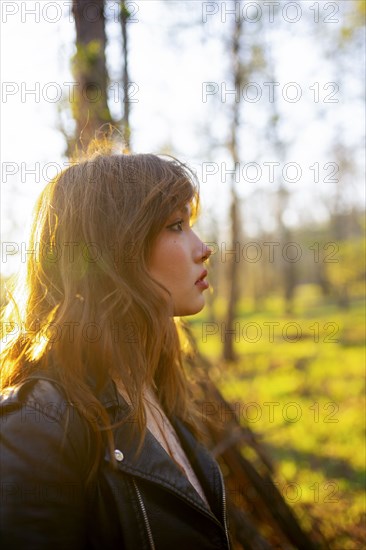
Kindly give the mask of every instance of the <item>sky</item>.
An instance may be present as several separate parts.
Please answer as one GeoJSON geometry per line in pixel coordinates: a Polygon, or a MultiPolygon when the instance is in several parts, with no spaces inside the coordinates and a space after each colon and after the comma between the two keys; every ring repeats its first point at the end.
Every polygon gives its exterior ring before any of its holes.
{"type": "MultiPolygon", "coordinates": [[[[228,225],[228,194],[229,176],[224,172],[232,168],[225,144],[228,134],[228,116],[234,100],[229,76],[230,58],[227,44],[234,17],[240,16],[245,23],[249,38],[254,36],[268,46],[276,71],[274,79],[254,78],[251,86],[239,92],[243,121],[240,143],[241,161],[237,186],[239,196],[249,204],[255,191],[264,193],[275,189],[281,175],[292,194],[291,205],[285,215],[285,222],[294,226],[301,221],[305,211],[318,222],[327,216],[326,201],[333,194],[337,177],[332,145],[336,138],[354,151],[355,179],[349,186],[352,201],[364,202],[362,179],[364,159],[360,151],[364,130],[364,111],[362,96],[364,57],[352,58],[352,67],[347,66],[350,58],[334,62],[326,56],[330,33],[335,33],[346,23],[345,2],[279,2],[279,13],[269,11],[274,2],[242,2],[238,14],[230,14],[231,2],[163,2],[156,0],[128,2],[132,17],[128,30],[130,42],[131,114],[133,152],[159,152],[168,148],[196,169],[201,183],[203,211],[207,213],[206,224],[215,216],[224,233],[228,225]],[[280,136],[287,147],[282,160],[265,139],[271,103],[270,90],[276,95],[276,104],[281,116],[280,136]]],[[[0,270],[6,275],[17,269],[20,258],[3,253],[24,243],[34,201],[45,184],[66,164],[64,139],[58,128],[59,120],[58,109],[74,85],[70,69],[70,58],[74,52],[75,31],[69,1],[23,1],[1,2],[1,155],[2,169],[1,206],[2,254],[0,270]]],[[[115,116],[122,115],[122,105],[116,96],[121,71],[120,28],[116,20],[116,2],[108,0],[107,7],[110,19],[107,25],[108,43],[107,54],[111,85],[110,107],[115,116]]],[[[263,222],[271,229],[271,212],[263,208],[263,222]]]]}

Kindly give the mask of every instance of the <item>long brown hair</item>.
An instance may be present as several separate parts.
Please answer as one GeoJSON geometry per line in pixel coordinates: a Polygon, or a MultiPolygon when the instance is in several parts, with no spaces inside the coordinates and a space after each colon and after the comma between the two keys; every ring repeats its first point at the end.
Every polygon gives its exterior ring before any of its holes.
{"type": "MultiPolygon", "coordinates": [[[[67,168],[45,187],[36,204],[29,246],[34,253],[28,254],[25,275],[7,306],[2,325],[9,328],[1,358],[1,388],[24,380],[37,368],[47,370],[51,362],[57,366],[57,374],[71,402],[76,404],[93,430],[100,457],[103,429],[108,434],[109,445],[113,443],[108,415],[88,382],[91,377],[100,389],[113,373],[120,378],[131,402],[131,411],[142,438],[147,428],[143,404],[143,388],[152,384],[156,386],[160,401],[168,415],[176,415],[191,424],[195,424],[192,407],[188,406],[188,389],[183,369],[177,330],[161,287],[147,272],[147,263],[154,240],[173,211],[189,203],[195,213],[198,207],[198,187],[194,174],[182,163],[171,157],[165,158],[151,154],[137,154],[129,155],[100,151],[67,168]]],[[[92,467],[95,472],[98,457],[92,467]]]]}

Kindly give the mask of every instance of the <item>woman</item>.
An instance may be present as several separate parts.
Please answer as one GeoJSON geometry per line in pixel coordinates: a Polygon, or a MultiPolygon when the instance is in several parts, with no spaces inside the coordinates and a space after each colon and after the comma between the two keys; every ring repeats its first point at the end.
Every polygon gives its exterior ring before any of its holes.
{"type": "Polygon", "coordinates": [[[1,534],[2,548],[27,549],[201,549],[229,549],[222,475],[216,463],[198,440],[198,414],[194,411],[182,365],[179,340],[173,317],[195,314],[204,307],[204,290],[208,287],[204,263],[211,253],[191,229],[190,221],[197,213],[198,193],[192,173],[176,159],[164,159],[154,155],[120,155],[101,153],[69,167],[43,190],[36,207],[26,267],[26,283],[19,287],[24,295],[10,298],[5,315],[2,361],[2,435],[0,452],[2,481],[1,534]]]}

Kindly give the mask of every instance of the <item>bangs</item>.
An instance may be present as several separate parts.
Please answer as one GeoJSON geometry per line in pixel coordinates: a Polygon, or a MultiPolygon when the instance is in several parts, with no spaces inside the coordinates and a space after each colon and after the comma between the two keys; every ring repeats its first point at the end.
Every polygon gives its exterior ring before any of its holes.
{"type": "Polygon", "coordinates": [[[199,214],[199,207],[200,203],[199,194],[199,184],[196,176],[192,170],[179,161],[173,158],[168,162],[169,170],[159,182],[155,189],[159,193],[157,194],[158,202],[158,218],[155,226],[158,232],[162,228],[164,224],[174,211],[179,210],[184,210],[185,206],[190,206],[190,219],[194,222],[199,214]]]}
{"type": "Polygon", "coordinates": [[[184,210],[188,205],[190,208],[190,218],[195,220],[198,215],[199,205],[199,193],[197,188],[191,181],[184,178],[180,180],[176,180],[172,186],[166,190],[166,196],[163,200],[161,206],[161,214],[162,222],[165,222],[168,217],[176,210],[184,210]]]}

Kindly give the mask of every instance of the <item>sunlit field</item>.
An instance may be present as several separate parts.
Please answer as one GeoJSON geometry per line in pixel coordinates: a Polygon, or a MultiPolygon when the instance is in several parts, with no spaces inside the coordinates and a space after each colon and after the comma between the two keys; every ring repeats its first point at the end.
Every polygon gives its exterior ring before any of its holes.
{"type": "MultiPolygon", "coordinates": [[[[239,358],[237,364],[225,364],[219,359],[226,326],[209,322],[204,313],[197,319],[190,319],[201,352],[212,361],[211,375],[243,423],[249,426],[260,438],[277,468],[275,478],[283,495],[296,511],[304,528],[311,529],[309,516],[317,521],[331,548],[339,550],[359,550],[364,547],[361,541],[365,533],[365,448],[364,444],[365,410],[364,376],[365,372],[365,309],[363,300],[354,300],[348,310],[340,310],[332,301],[320,303],[313,298],[313,288],[305,287],[298,296],[292,316],[281,315],[283,308],[281,300],[275,297],[267,301],[261,311],[250,310],[250,304],[242,303],[236,327],[236,351],[239,358]]],[[[216,312],[220,312],[220,304],[215,304],[216,312]]],[[[223,422],[228,411],[222,411],[223,422]]]]}

